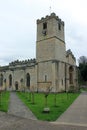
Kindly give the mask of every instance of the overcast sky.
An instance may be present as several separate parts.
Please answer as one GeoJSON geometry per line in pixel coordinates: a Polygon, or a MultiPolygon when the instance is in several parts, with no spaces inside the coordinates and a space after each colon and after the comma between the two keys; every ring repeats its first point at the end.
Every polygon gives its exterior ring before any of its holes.
{"type": "Polygon", "coordinates": [[[87,9],[87,0],[0,0],[0,65],[8,65],[10,61],[11,62],[18,59],[21,60],[29,59],[37,57],[36,56],[36,21],[38,18],[45,17],[45,16],[50,14],[50,12],[55,12],[65,23],[65,35],[66,49],[71,49],[73,53],[77,60],[81,56],[87,56],[87,9]],[[50,7],[51,5],[51,9],[50,11],[50,7]]]}

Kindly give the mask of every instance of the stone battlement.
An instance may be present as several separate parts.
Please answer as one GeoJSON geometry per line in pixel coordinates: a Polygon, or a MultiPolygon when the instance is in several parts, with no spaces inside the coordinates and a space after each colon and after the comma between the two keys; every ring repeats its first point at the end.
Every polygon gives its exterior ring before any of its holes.
{"type": "Polygon", "coordinates": [[[70,49],[66,51],[66,56],[67,58],[69,54],[71,54],[73,59],[76,61],[76,59],[73,54],[71,50],[70,49]]]}
{"type": "Polygon", "coordinates": [[[56,18],[54,19],[58,20],[64,27],[64,23],[58,16],[57,17],[55,13],[51,13],[50,16],[48,15],[44,18],[43,16],[42,18],[37,20],[37,24],[38,24],[52,18],[56,18]]]}
{"type": "Polygon", "coordinates": [[[16,65],[20,65],[27,64],[36,63],[36,59],[30,59],[21,61],[18,60],[14,61],[8,64],[11,66],[16,65]]]}

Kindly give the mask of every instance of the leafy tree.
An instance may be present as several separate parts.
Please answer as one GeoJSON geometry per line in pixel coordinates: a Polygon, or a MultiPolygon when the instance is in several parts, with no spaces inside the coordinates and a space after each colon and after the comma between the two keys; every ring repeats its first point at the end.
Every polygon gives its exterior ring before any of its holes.
{"type": "Polygon", "coordinates": [[[81,56],[78,61],[79,61],[79,80],[82,82],[86,82],[87,80],[87,57],[85,56],[81,56]]]}
{"type": "Polygon", "coordinates": [[[87,57],[85,56],[81,56],[78,60],[79,64],[86,64],[87,62],[87,57]]]}

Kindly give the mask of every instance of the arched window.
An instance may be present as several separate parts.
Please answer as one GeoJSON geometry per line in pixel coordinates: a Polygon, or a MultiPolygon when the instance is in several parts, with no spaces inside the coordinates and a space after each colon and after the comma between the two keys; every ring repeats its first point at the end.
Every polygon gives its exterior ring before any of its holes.
{"type": "Polygon", "coordinates": [[[3,74],[1,74],[0,77],[0,86],[3,86],[3,74]]]}
{"type": "Polygon", "coordinates": [[[10,73],[9,78],[9,87],[13,86],[12,85],[12,75],[10,73]]]}
{"type": "Polygon", "coordinates": [[[26,86],[29,87],[30,87],[30,74],[28,72],[26,75],[26,86]]]}
{"type": "Polygon", "coordinates": [[[72,84],[73,84],[73,67],[71,65],[69,68],[69,83],[72,84]]]}

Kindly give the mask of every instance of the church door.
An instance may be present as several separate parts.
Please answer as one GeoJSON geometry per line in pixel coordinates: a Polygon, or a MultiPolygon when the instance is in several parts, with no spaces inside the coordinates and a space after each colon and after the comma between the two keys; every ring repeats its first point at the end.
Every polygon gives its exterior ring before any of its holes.
{"type": "Polygon", "coordinates": [[[16,80],[15,85],[15,89],[18,90],[18,82],[16,80]]]}

